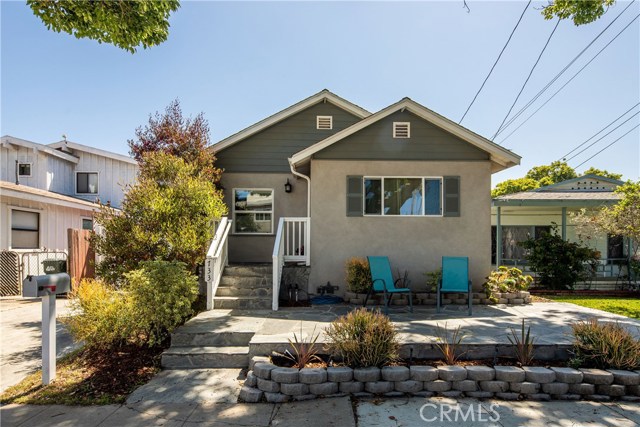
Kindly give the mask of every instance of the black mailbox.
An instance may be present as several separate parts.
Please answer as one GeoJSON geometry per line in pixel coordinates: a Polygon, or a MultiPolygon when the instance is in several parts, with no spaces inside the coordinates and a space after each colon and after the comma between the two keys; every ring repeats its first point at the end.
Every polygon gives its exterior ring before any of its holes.
{"type": "Polygon", "coordinates": [[[70,291],[70,276],[66,273],[55,273],[57,274],[52,274],[36,276],[28,276],[23,281],[23,297],[38,297],[47,296],[65,293],[70,291]]]}
{"type": "Polygon", "coordinates": [[[52,259],[47,259],[42,261],[43,267],[45,274],[66,273],[67,269],[66,260],[52,259]]]}

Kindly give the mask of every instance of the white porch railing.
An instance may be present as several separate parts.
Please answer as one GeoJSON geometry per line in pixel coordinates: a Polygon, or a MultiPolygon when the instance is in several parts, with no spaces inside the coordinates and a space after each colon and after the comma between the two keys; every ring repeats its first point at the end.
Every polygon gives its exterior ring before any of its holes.
{"type": "Polygon", "coordinates": [[[223,217],[218,225],[213,239],[206,256],[205,263],[205,279],[207,287],[206,296],[207,300],[206,307],[208,311],[214,308],[214,297],[221,279],[224,268],[228,263],[228,237],[232,222],[227,217],[223,217]]]}
{"type": "Polygon", "coordinates": [[[282,270],[285,262],[305,262],[306,266],[310,265],[310,218],[306,217],[294,218],[296,217],[284,217],[279,220],[272,257],[273,267],[273,293],[272,310],[277,311],[279,306],[278,302],[282,270]]]}

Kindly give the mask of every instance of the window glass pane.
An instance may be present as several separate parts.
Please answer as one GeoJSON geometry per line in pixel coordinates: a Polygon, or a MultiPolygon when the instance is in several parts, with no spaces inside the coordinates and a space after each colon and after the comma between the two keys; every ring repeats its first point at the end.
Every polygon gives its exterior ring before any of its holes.
{"type": "Polygon", "coordinates": [[[364,205],[365,203],[364,212],[366,214],[375,215],[379,215],[382,213],[381,198],[381,179],[364,179],[364,190],[365,196],[364,205]]]}
{"type": "Polygon", "coordinates": [[[39,227],[39,213],[35,212],[24,211],[18,210],[12,210],[12,220],[11,225],[12,229],[29,230],[38,231],[39,227]]]}
{"type": "Polygon", "coordinates": [[[441,215],[441,179],[425,179],[425,215],[441,215]]]}
{"type": "Polygon", "coordinates": [[[234,198],[235,210],[238,211],[273,211],[273,194],[272,190],[235,190],[234,198]]]}
{"type": "Polygon", "coordinates": [[[271,213],[236,213],[234,222],[235,232],[240,233],[272,233],[271,220],[271,213]]]}
{"type": "Polygon", "coordinates": [[[98,173],[77,173],[77,193],[96,194],[98,193],[98,173]]]}
{"type": "Polygon", "coordinates": [[[25,163],[19,164],[19,172],[18,172],[20,176],[30,176],[31,174],[31,164],[25,163]]]}
{"type": "Polygon", "coordinates": [[[39,231],[14,230],[11,231],[11,245],[13,249],[35,249],[39,247],[39,231]]]}
{"type": "Polygon", "coordinates": [[[528,239],[531,234],[531,227],[527,226],[502,226],[503,262],[505,264],[512,264],[516,262],[524,260],[526,256],[525,249],[518,244],[528,239]]]}
{"type": "Polygon", "coordinates": [[[422,180],[417,178],[384,178],[384,215],[422,215],[422,180]]]}
{"type": "Polygon", "coordinates": [[[94,193],[92,194],[98,193],[98,175],[95,173],[91,173],[93,174],[88,174],[88,183],[89,193],[94,193]]]}
{"type": "Polygon", "coordinates": [[[87,230],[93,230],[93,220],[89,219],[82,219],[82,229],[87,230]]]}

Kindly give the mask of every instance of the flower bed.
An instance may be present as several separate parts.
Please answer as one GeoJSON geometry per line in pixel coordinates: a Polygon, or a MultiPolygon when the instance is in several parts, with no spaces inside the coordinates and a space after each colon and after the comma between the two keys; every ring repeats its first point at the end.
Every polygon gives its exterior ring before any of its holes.
{"type": "Polygon", "coordinates": [[[358,368],[354,369],[346,367],[308,368],[299,369],[295,368],[277,367],[265,357],[253,357],[245,382],[240,393],[240,400],[251,403],[265,400],[272,403],[349,395],[360,397],[379,395],[390,397],[409,395],[425,397],[439,396],[452,397],[496,398],[506,400],[581,400],[608,401],[614,399],[629,401],[640,401],[640,371],[532,367],[498,366],[466,366],[448,365],[435,367],[429,366],[394,366],[358,368]]]}
{"type": "MultiPolygon", "coordinates": [[[[493,294],[496,299],[496,303],[489,299],[484,292],[472,292],[472,301],[473,305],[482,305],[503,304],[519,305],[531,303],[531,294],[527,291],[514,291],[516,292],[502,293],[497,292],[493,294]]],[[[412,295],[414,305],[422,305],[435,306],[437,297],[435,292],[419,292],[412,295]]],[[[442,302],[443,305],[455,304],[456,305],[467,305],[468,301],[467,293],[448,293],[443,295],[442,302]]],[[[344,298],[346,302],[356,305],[362,305],[367,294],[360,293],[346,292],[344,298]]],[[[395,295],[392,300],[392,305],[409,305],[407,295],[395,295]]],[[[380,304],[381,298],[378,294],[369,298],[368,305],[380,304]]]]}

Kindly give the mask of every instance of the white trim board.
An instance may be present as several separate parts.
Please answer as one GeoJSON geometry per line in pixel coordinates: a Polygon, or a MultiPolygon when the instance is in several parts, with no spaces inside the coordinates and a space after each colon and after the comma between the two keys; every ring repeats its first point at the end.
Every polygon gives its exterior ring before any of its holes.
{"type": "Polygon", "coordinates": [[[295,166],[310,160],[312,155],[382,119],[396,112],[404,109],[452,134],[490,154],[490,159],[495,165],[491,170],[495,172],[520,164],[520,156],[467,129],[408,98],[403,99],[381,110],[345,129],[295,154],[288,161],[295,166]]]}
{"type": "Polygon", "coordinates": [[[57,157],[75,164],[79,163],[79,158],[68,153],[65,153],[54,149],[49,146],[18,138],[9,135],[1,136],[2,143],[1,141],[2,146],[9,148],[11,146],[19,146],[33,149],[35,151],[41,151],[47,154],[57,157]]]}
{"type": "Polygon", "coordinates": [[[301,101],[289,107],[250,126],[241,131],[226,138],[212,145],[211,148],[214,152],[218,152],[227,148],[293,115],[314,105],[324,101],[328,101],[362,119],[371,115],[370,112],[334,94],[328,90],[324,89],[316,94],[301,101]]]}
{"type": "Polygon", "coordinates": [[[58,151],[58,149],[68,149],[75,150],[92,154],[112,159],[131,164],[137,165],[138,163],[131,157],[111,152],[97,148],[77,143],[70,141],[63,141],[65,140],[53,143],[46,145],[52,148],[61,153],[65,153],[65,151],[58,151]]]}

